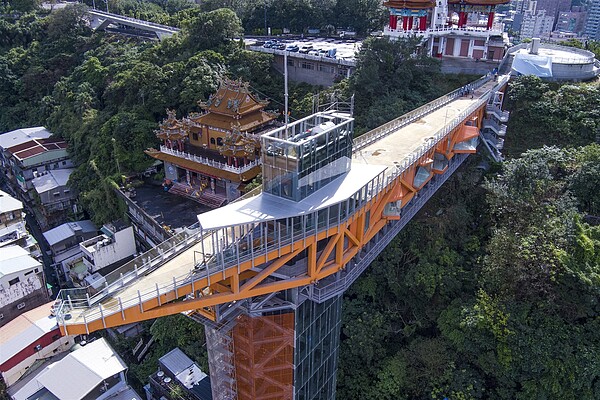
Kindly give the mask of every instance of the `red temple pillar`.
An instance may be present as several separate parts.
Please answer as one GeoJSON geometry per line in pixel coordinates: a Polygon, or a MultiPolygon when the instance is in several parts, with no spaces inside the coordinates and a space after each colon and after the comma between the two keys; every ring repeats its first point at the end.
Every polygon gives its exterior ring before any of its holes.
{"type": "Polygon", "coordinates": [[[413,26],[413,22],[414,18],[413,17],[409,17],[408,22],[408,30],[412,30],[413,26]]]}
{"type": "Polygon", "coordinates": [[[408,30],[408,20],[409,18],[405,16],[403,16],[402,19],[403,25],[403,29],[404,31],[408,30]]]}
{"type": "Polygon", "coordinates": [[[426,31],[427,27],[427,16],[423,16],[419,18],[419,30],[422,31],[426,31]]]}
{"type": "Polygon", "coordinates": [[[389,19],[389,23],[390,29],[396,30],[395,29],[397,28],[397,16],[391,15],[390,15],[389,19]]]}
{"type": "Polygon", "coordinates": [[[495,14],[492,10],[488,15],[487,28],[488,30],[492,28],[494,19],[494,14],[495,14]]]}

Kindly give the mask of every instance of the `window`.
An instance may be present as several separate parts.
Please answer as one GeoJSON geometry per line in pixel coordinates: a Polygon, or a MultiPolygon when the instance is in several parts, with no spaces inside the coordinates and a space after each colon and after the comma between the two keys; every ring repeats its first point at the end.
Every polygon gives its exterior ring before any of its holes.
{"type": "Polygon", "coordinates": [[[8,282],[10,286],[14,285],[20,282],[20,281],[19,277],[17,277],[13,279],[8,282]]]}
{"type": "Polygon", "coordinates": [[[34,272],[37,273],[39,272],[39,269],[37,268],[35,268],[34,272]]]}
{"type": "Polygon", "coordinates": [[[35,271],[32,270],[27,272],[23,275],[27,276],[33,273],[35,271]]]}
{"type": "Polygon", "coordinates": [[[218,139],[217,137],[217,145],[222,146],[223,144],[223,140],[220,136],[218,139]]]}
{"type": "Polygon", "coordinates": [[[301,63],[301,68],[305,69],[314,70],[314,64],[309,62],[303,61],[301,63]]]}
{"type": "Polygon", "coordinates": [[[4,315],[2,314],[0,314],[0,319],[1,321],[4,317],[4,315]]]}
{"type": "Polygon", "coordinates": [[[210,138],[210,143],[214,145],[216,142],[215,143],[215,138],[210,138]]]}
{"type": "Polygon", "coordinates": [[[62,165],[64,166],[68,163],[66,161],[62,161],[62,165]]]}
{"type": "Polygon", "coordinates": [[[319,71],[324,72],[330,73],[334,73],[334,67],[329,65],[320,64],[319,67],[319,71]]]}
{"type": "Polygon", "coordinates": [[[61,336],[58,334],[52,336],[52,341],[56,341],[56,340],[60,339],[61,336]]]}
{"type": "Polygon", "coordinates": [[[294,66],[294,60],[292,58],[288,58],[287,64],[289,65],[287,66],[294,66]]]}
{"type": "Polygon", "coordinates": [[[42,345],[39,344],[34,347],[34,351],[38,352],[42,349],[42,345]]]}
{"type": "Polygon", "coordinates": [[[60,196],[60,192],[54,192],[53,195],[55,197],[59,197],[60,196]]]}
{"type": "Polygon", "coordinates": [[[23,302],[17,305],[17,309],[20,310],[24,308],[25,308],[25,302],[23,302]]]}
{"type": "Polygon", "coordinates": [[[59,168],[59,164],[57,163],[54,164],[54,169],[58,169],[59,168]]]}
{"type": "Polygon", "coordinates": [[[193,138],[194,141],[198,141],[199,140],[198,133],[195,132],[192,134],[193,138]]]}
{"type": "Polygon", "coordinates": [[[68,195],[70,193],[70,189],[66,189],[62,192],[66,195],[68,195]]]}

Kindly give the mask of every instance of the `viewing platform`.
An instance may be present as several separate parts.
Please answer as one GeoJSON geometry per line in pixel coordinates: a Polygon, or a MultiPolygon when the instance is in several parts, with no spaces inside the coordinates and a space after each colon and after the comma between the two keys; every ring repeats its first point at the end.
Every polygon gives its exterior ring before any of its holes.
{"type": "Polygon", "coordinates": [[[332,279],[388,222],[402,219],[402,210],[434,176],[446,172],[454,155],[475,153],[486,106],[495,93],[507,84],[508,76],[497,77],[497,82],[489,75],[465,87],[457,90],[383,125],[350,142],[353,120],[350,115],[336,112],[319,113],[263,135],[263,164],[274,168],[265,174],[265,180],[278,183],[265,188],[267,192],[245,198],[199,216],[199,225],[185,231],[131,262],[108,278],[105,286],[94,291],[82,289],[60,291],[57,313],[61,330],[66,334],[84,333],[104,328],[194,309],[206,318],[216,321],[221,317],[217,305],[296,287],[309,287],[326,278],[332,279]],[[324,152],[318,159],[332,161],[319,169],[303,162],[320,151],[324,152]],[[285,187],[288,177],[299,191],[286,192],[285,187]],[[348,144],[352,150],[346,154],[348,144]]]}

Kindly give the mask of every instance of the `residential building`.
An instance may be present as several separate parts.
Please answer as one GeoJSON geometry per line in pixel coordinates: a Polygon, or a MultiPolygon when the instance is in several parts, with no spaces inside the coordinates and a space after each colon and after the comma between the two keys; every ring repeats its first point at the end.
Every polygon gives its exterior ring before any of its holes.
{"type": "Polygon", "coordinates": [[[49,296],[44,277],[42,264],[37,260],[30,256],[29,252],[19,246],[13,245],[2,247],[0,253],[0,326],[3,326],[24,312],[31,310],[49,301],[49,296]]]}
{"type": "Polygon", "coordinates": [[[72,222],[65,223],[43,233],[43,235],[51,249],[54,266],[59,282],[68,282],[72,281],[71,275],[82,274],[82,280],[88,268],[82,262],[83,252],[79,245],[82,242],[97,236],[98,230],[96,226],[89,220],[82,221],[72,222]]]}
{"type": "Polygon", "coordinates": [[[11,196],[6,192],[0,191],[0,247],[9,244],[13,244],[21,238],[28,235],[25,225],[23,209],[23,204],[19,201],[11,196]]]}
{"type": "Polygon", "coordinates": [[[31,182],[36,176],[50,170],[70,168],[74,166],[67,153],[67,144],[64,140],[52,137],[51,133],[44,127],[38,127],[14,130],[0,135],[0,159],[2,166],[2,171],[9,179],[13,186],[21,189],[24,194],[34,187],[31,182]]]}
{"type": "Polygon", "coordinates": [[[259,101],[249,90],[249,84],[223,79],[216,93],[210,96],[207,102],[199,103],[205,113],[193,113],[180,120],[175,119],[175,111],[168,111],[168,118],[163,121],[156,132],[157,137],[163,142],[159,150],[149,149],[145,152],[150,156],[164,162],[166,185],[170,192],[190,198],[211,207],[218,207],[239,197],[245,191],[245,186],[261,172],[260,153],[260,134],[272,126],[277,115],[264,111],[267,102],[259,101]]]}
{"type": "Polygon", "coordinates": [[[15,400],[38,399],[60,399],[71,400],[90,399],[102,400],[106,399],[121,400],[141,400],[142,398],[129,387],[126,381],[127,366],[108,344],[105,339],[101,338],[78,348],[57,361],[42,366],[19,382],[8,388],[8,393],[11,399],[15,400]]]}
{"type": "Polygon", "coordinates": [[[136,248],[133,227],[125,225],[122,221],[116,221],[109,224],[106,224],[101,228],[102,234],[80,243],[79,245],[83,255],[83,262],[87,270],[87,274],[93,274],[103,269],[111,270],[123,264],[127,261],[131,260],[136,253],[136,248]]]}
{"type": "Polygon", "coordinates": [[[564,12],[559,13],[555,29],[555,31],[564,32],[569,32],[574,33],[579,35],[584,31],[587,14],[586,12],[578,11],[580,12],[569,11],[564,12]]]}
{"type": "Polygon", "coordinates": [[[428,55],[441,58],[448,57],[498,61],[503,58],[508,39],[502,23],[495,21],[496,5],[506,4],[510,0],[470,0],[466,1],[452,0],[414,0],[410,1],[388,0],[383,3],[390,10],[389,24],[384,29],[384,35],[393,38],[409,37],[413,36],[422,37],[423,41],[422,48],[428,55]]]}
{"type": "Polygon", "coordinates": [[[553,29],[554,17],[547,15],[545,10],[529,10],[524,13],[520,34],[521,39],[528,38],[549,38],[553,29]]]}
{"type": "Polygon", "coordinates": [[[27,372],[38,360],[45,359],[69,350],[74,344],[74,337],[70,336],[62,337],[55,317],[51,315],[51,307],[54,302],[49,302],[18,316],[7,324],[0,328],[0,373],[7,386],[11,386],[27,372]]]}
{"type": "Polygon", "coordinates": [[[26,250],[35,258],[42,256],[37,242],[29,233],[26,228],[25,219],[25,214],[23,211],[23,203],[5,192],[0,190],[0,247],[11,245],[18,245],[26,250]]]}
{"type": "Polygon", "coordinates": [[[184,353],[178,348],[176,348],[163,356],[159,360],[159,370],[149,377],[149,384],[144,387],[147,399],[152,400],[166,399],[171,400],[178,400],[172,395],[174,387],[179,387],[184,394],[185,392],[185,398],[189,398],[199,400],[212,400],[212,395],[210,381],[210,377],[205,373],[184,353]]]}
{"type": "Polygon", "coordinates": [[[585,27],[585,36],[590,39],[595,40],[600,40],[600,0],[590,0],[589,7],[588,16],[585,27]]]}
{"type": "Polygon", "coordinates": [[[43,172],[31,181],[37,195],[36,197],[37,207],[41,212],[43,219],[37,220],[42,228],[53,226],[64,221],[65,217],[68,213],[77,213],[77,193],[68,186],[68,181],[70,176],[74,169],[57,169],[43,172]]]}

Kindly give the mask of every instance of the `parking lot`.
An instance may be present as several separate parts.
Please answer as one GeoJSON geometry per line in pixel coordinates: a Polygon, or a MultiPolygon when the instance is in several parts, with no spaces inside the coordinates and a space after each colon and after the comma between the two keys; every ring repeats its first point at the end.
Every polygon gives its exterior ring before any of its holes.
{"type": "MultiPolygon", "coordinates": [[[[320,38],[312,38],[246,38],[244,43],[248,46],[263,46],[263,44],[269,40],[275,40],[282,45],[285,45],[287,49],[293,46],[297,46],[299,50],[306,46],[312,46],[313,49],[317,51],[322,50],[321,55],[322,56],[326,57],[325,52],[332,54],[331,50],[335,49],[335,58],[351,61],[354,61],[356,55],[360,49],[362,43],[358,40],[350,39],[320,38]]],[[[307,53],[313,55],[318,55],[315,53],[307,53]]]]}

